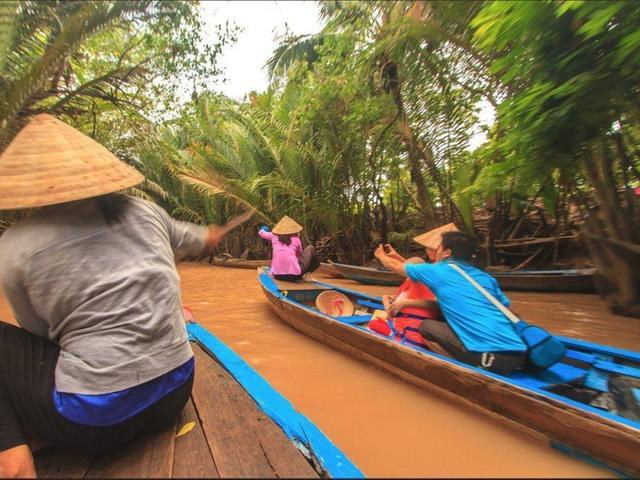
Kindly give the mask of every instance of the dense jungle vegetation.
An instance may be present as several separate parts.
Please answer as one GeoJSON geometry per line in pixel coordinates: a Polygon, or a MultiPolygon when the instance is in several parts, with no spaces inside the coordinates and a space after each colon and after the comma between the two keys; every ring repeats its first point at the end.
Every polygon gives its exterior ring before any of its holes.
{"type": "MultiPolygon", "coordinates": [[[[260,259],[269,253],[255,234],[258,224],[271,224],[287,213],[305,226],[304,240],[315,243],[323,257],[356,263],[367,263],[377,242],[392,242],[405,251],[412,248],[411,236],[451,220],[478,239],[482,263],[514,267],[594,265],[614,310],[640,317],[640,197],[635,190],[640,182],[640,3],[631,1],[324,1],[319,4],[325,26],[319,34],[284,38],[268,63],[271,85],[266,92],[251,92],[243,103],[224,97],[211,88],[211,79],[221,74],[215,60],[236,34],[233,26],[205,31],[195,2],[136,1],[29,1],[0,3],[0,150],[32,115],[46,111],[79,128],[144,173],[148,181],[132,193],[155,200],[179,220],[222,223],[247,208],[256,209],[255,219],[227,239],[220,252],[260,259]],[[480,105],[495,110],[495,122],[485,130],[486,141],[472,150],[468,142],[478,132],[480,105]],[[192,90],[191,99],[180,98],[180,85],[192,90]]],[[[4,212],[0,220],[5,227],[24,213],[4,212]]]]}

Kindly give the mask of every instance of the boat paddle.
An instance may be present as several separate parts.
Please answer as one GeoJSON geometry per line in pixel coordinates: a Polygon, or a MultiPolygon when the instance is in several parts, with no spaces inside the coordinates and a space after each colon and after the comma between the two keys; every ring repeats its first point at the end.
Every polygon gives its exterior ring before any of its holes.
{"type": "Polygon", "coordinates": [[[218,244],[226,234],[248,221],[254,215],[254,210],[249,210],[231,219],[223,225],[210,225],[207,242],[209,245],[214,246],[218,244]]]}
{"type": "Polygon", "coordinates": [[[253,215],[255,211],[253,210],[249,210],[233,218],[220,227],[223,229],[223,233],[226,234],[243,224],[250,219],[253,215]]]}

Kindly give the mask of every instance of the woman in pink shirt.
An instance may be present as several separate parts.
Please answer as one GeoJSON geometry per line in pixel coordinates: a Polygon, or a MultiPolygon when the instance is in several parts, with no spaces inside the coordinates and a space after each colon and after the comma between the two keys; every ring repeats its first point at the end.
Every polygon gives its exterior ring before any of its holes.
{"type": "Polygon", "coordinates": [[[284,216],[276,225],[271,233],[265,225],[260,229],[258,233],[260,237],[271,242],[273,251],[270,271],[275,279],[289,281],[297,281],[301,279],[305,273],[309,273],[315,270],[319,267],[320,263],[317,257],[313,246],[309,246],[303,249],[301,241],[298,235],[304,228],[288,216],[284,216]]]}

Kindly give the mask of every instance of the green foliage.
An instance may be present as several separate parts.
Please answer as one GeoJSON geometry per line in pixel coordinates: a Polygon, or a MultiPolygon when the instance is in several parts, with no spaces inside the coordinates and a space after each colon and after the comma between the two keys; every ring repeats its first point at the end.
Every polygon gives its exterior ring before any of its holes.
{"type": "Polygon", "coordinates": [[[142,116],[156,114],[163,108],[173,107],[179,85],[186,81],[200,86],[218,72],[215,60],[225,42],[233,36],[233,32],[220,31],[217,43],[203,43],[202,30],[195,2],[137,1],[67,1],[4,3],[0,12],[0,34],[6,51],[0,52],[0,146],[8,141],[32,114],[45,112],[64,117],[81,128],[90,125],[89,132],[95,135],[99,123],[124,123],[139,126],[142,116]]]}
{"type": "MultiPolygon", "coordinates": [[[[248,102],[236,102],[207,90],[208,80],[219,73],[215,61],[224,45],[235,38],[234,29],[220,29],[205,39],[195,2],[130,1],[0,3],[0,144],[7,141],[30,115],[43,111],[63,117],[145,172],[147,183],[131,193],[155,199],[177,217],[190,221],[219,223],[248,208],[256,209],[256,222],[273,223],[286,213],[303,223],[309,239],[321,240],[344,261],[365,262],[376,242],[389,239],[408,249],[414,233],[453,220],[490,246],[498,239],[531,234],[555,235],[569,225],[568,215],[561,219],[561,210],[577,206],[598,236],[631,243],[639,241],[638,206],[629,189],[640,182],[640,55],[640,8],[637,2],[592,0],[496,1],[326,1],[319,4],[325,27],[317,34],[284,37],[266,65],[273,80],[267,92],[252,92],[248,102]],[[496,109],[496,122],[487,131],[488,141],[472,152],[467,148],[478,123],[478,106],[481,100],[496,109]],[[551,220],[525,233],[522,217],[542,204],[551,220]],[[490,205],[491,231],[478,225],[478,209],[490,205]],[[193,87],[192,102],[180,103],[177,93],[193,87]]],[[[260,253],[262,244],[249,224],[226,247],[238,255],[248,246],[260,253]]]]}
{"type": "MultiPolygon", "coordinates": [[[[504,134],[501,140],[502,151],[507,158],[515,156],[523,162],[543,161],[546,168],[573,168],[572,157],[595,138],[602,138],[611,130],[612,124],[628,110],[630,96],[639,89],[637,68],[620,68],[619,59],[628,59],[633,46],[638,46],[636,40],[640,15],[640,10],[634,2],[595,2],[555,2],[543,8],[536,2],[492,2],[482,9],[473,23],[479,45],[497,57],[492,67],[514,93],[501,104],[499,111],[504,134]]],[[[631,63],[637,65],[637,54],[631,63]]]]}
{"type": "Polygon", "coordinates": [[[640,278],[635,270],[629,268],[628,253],[636,251],[640,241],[640,205],[630,189],[639,181],[640,151],[632,146],[639,126],[637,96],[640,91],[639,59],[640,43],[640,3],[625,1],[549,1],[545,2],[486,2],[472,21],[477,45],[492,58],[491,71],[499,77],[507,93],[498,110],[499,135],[495,135],[485,158],[486,165],[474,186],[479,191],[502,190],[520,184],[528,194],[535,187],[547,208],[557,212],[563,192],[568,190],[585,218],[583,230],[600,273],[609,281],[614,305],[635,312],[640,301],[640,278]]]}

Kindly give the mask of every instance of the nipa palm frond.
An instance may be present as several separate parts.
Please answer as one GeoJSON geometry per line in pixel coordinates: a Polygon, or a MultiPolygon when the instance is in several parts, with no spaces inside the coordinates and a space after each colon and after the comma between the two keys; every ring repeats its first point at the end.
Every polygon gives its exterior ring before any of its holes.
{"type": "Polygon", "coordinates": [[[257,214],[267,221],[273,221],[265,213],[250,202],[242,198],[225,188],[224,185],[216,184],[212,184],[198,177],[184,173],[183,173],[178,176],[182,181],[189,185],[202,195],[213,197],[221,197],[231,201],[237,206],[246,209],[251,209],[255,210],[257,214]]]}

